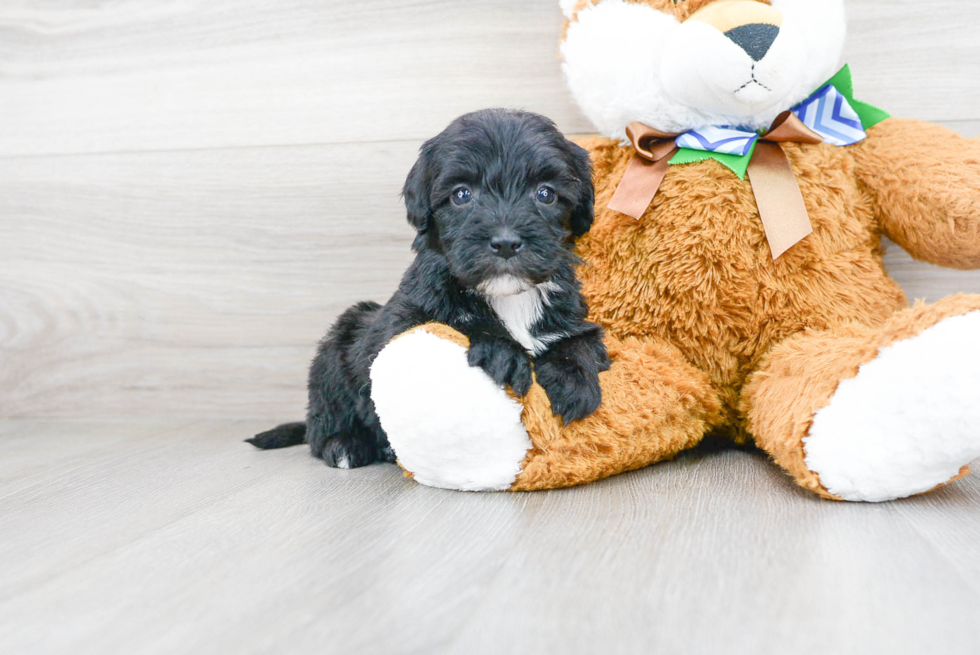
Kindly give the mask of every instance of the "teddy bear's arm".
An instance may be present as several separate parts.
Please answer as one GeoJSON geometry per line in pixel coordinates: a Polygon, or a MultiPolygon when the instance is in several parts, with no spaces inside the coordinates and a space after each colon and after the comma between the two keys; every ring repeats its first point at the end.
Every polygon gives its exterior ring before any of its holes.
{"type": "Polygon", "coordinates": [[[933,124],[911,120],[890,118],[869,130],[867,140],[852,147],[859,182],[870,194],[876,215],[885,234],[919,260],[958,269],[980,269],[980,140],[964,138],[951,131],[933,124]]]}

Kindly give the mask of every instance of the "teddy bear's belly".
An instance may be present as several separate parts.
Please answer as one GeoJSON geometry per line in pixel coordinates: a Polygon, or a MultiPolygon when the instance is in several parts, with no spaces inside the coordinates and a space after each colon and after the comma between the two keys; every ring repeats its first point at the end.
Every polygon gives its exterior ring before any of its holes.
{"type": "Polygon", "coordinates": [[[616,337],[659,337],[677,346],[690,362],[709,373],[726,406],[724,423],[736,424],[739,388],[772,345],[806,328],[824,329],[856,321],[874,325],[908,304],[901,289],[884,271],[869,205],[838,162],[818,162],[800,183],[815,232],[773,262],[750,187],[715,162],[680,167],[668,177],[647,214],[639,221],[605,209],[612,189],[597,188],[597,216],[592,231],[580,240],[577,250],[585,262],[579,270],[592,317],[616,337]]]}

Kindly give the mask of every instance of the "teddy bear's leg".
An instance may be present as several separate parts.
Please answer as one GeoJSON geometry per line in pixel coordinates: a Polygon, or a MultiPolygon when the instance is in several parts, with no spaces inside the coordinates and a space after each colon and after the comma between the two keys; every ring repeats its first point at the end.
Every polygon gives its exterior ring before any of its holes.
{"type": "Polygon", "coordinates": [[[545,392],[537,383],[522,400],[497,387],[482,370],[467,365],[465,337],[444,325],[432,324],[411,330],[395,339],[378,355],[371,369],[373,403],[401,466],[421,484],[461,490],[534,490],[581,484],[663,460],[697,444],[718,415],[720,403],[705,374],[690,366],[675,348],[664,343],[606,339],[613,366],[600,376],[604,404],[593,415],[563,427],[553,415],[545,392]]]}
{"type": "Polygon", "coordinates": [[[898,313],[880,327],[850,326],[835,330],[798,334],[773,348],[744,388],[741,409],[757,444],[766,451],[803,486],[827,498],[855,501],[885,501],[926,492],[970,472],[966,465],[980,456],[980,295],[958,295],[928,306],[921,304],[898,313]]]}

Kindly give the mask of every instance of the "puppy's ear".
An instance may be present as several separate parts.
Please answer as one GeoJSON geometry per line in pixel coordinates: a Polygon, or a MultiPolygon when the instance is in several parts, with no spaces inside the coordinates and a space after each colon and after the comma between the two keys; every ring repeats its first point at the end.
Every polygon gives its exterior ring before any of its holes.
{"type": "Polygon", "coordinates": [[[578,201],[571,214],[569,227],[573,235],[577,237],[582,235],[589,231],[594,219],[594,191],[591,162],[588,151],[574,143],[566,140],[570,161],[569,166],[578,187],[578,201]]]}
{"type": "Polygon", "coordinates": [[[432,169],[434,158],[433,154],[434,146],[433,140],[428,140],[420,149],[419,157],[411,169],[403,187],[402,194],[406,206],[408,222],[416,229],[419,234],[423,234],[428,230],[430,221],[432,217],[432,209],[430,203],[430,194],[431,186],[434,175],[432,169]]]}

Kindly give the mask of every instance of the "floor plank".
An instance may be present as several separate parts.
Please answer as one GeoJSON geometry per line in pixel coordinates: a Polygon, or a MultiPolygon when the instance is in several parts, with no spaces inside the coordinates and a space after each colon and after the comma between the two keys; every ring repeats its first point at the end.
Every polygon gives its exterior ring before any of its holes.
{"type": "Polygon", "coordinates": [[[147,441],[165,438],[168,434],[190,425],[191,421],[175,424],[174,419],[143,419],[135,427],[132,421],[100,421],[96,423],[83,423],[61,420],[0,421],[0,436],[3,440],[3,456],[0,460],[0,498],[29,485],[45,481],[93,461],[100,461],[107,455],[114,455],[121,449],[142,448],[147,441]]]}
{"type": "MultiPolygon", "coordinates": [[[[163,3],[146,0],[83,4],[6,0],[0,7],[0,126],[0,156],[375,141],[428,138],[463,111],[490,106],[520,107],[547,114],[568,132],[592,131],[564,87],[557,54],[562,18],[556,1],[496,0],[492,2],[365,0],[356,3],[301,0],[185,0],[163,3]]],[[[850,31],[845,58],[854,68],[859,97],[888,109],[894,114],[942,122],[980,119],[980,58],[974,29],[980,21],[980,6],[972,0],[948,0],[938,12],[931,3],[887,0],[849,0],[850,31]]]]}
{"type": "MultiPolygon", "coordinates": [[[[391,465],[343,472],[325,467],[299,448],[273,452],[257,452],[238,440],[258,423],[201,422],[133,443],[79,469],[53,463],[47,483],[0,498],[0,643],[15,653],[375,653],[607,652],[774,653],[970,653],[980,637],[980,514],[980,484],[972,477],[925,497],[880,505],[843,504],[819,500],[798,489],[760,455],[748,451],[702,452],[582,488],[530,494],[468,494],[419,487],[391,465]]],[[[36,458],[45,461],[47,446],[73,431],[100,432],[99,424],[81,423],[62,432],[38,425],[36,458]]],[[[133,434],[158,430],[133,422],[133,434]]]]}
{"type": "Polygon", "coordinates": [[[980,117],[975,110],[980,100],[980,43],[976,38],[976,26],[980,24],[980,4],[967,0],[957,0],[943,4],[944,11],[936,11],[936,6],[910,0],[847,0],[848,30],[843,59],[851,64],[854,74],[856,97],[885,108],[894,115],[938,122],[977,121],[980,117]]]}
{"type": "Polygon", "coordinates": [[[388,299],[410,261],[412,234],[398,194],[420,144],[401,142],[393,144],[275,148],[0,160],[0,260],[0,347],[5,351],[0,372],[0,416],[98,416],[178,412],[185,416],[291,416],[303,413],[306,370],[316,344],[336,316],[355,301],[388,299]]]}
{"type": "Polygon", "coordinates": [[[259,0],[101,3],[87,7],[8,0],[0,8],[0,124],[18,126],[0,132],[0,156],[374,141],[429,138],[460,113],[489,106],[523,107],[550,115],[567,129],[589,129],[564,90],[557,53],[562,19],[557,2],[496,1],[488,4],[450,0],[329,2],[302,0],[259,0]]]}

